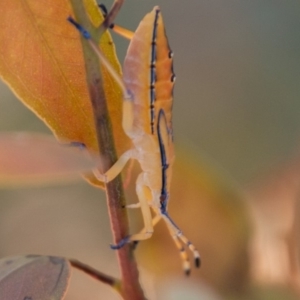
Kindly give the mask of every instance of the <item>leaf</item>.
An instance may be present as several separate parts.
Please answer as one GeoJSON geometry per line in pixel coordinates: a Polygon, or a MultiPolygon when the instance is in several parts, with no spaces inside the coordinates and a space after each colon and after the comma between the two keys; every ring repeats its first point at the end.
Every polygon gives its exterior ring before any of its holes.
{"type": "MultiPolygon", "coordinates": [[[[0,34],[0,76],[12,89],[23,103],[37,114],[49,127],[58,139],[84,143],[89,150],[97,151],[97,145],[93,115],[86,82],[84,64],[79,34],[65,19],[72,13],[70,2],[58,0],[53,1],[17,0],[9,0],[1,2],[0,34]]],[[[120,155],[130,146],[130,141],[125,135],[121,127],[122,109],[122,102],[120,89],[107,72],[103,69],[104,83],[104,88],[108,101],[108,106],[113,127],[117,150],[120,155]]],[[[101,48],[115,69],[120,73],[120,67],[115,54],[115,49],[109,33],[105,33],[101,40],[101,48]]],[[[101,24],[102,16],[93,1],[86,1],[89,15],[94,24],[101,24]]]]}
{"type": "Polygon", "coordinates": [[[42,300],[58,300],[63,299],[66,292],[71,271],[70,264],[66,259],[58,257],[33,255],[29,255],[25,256],[7,257],[0,260],[0,290],[1,300],[33,300],[37,299],[42,300]]]}
{"type": "Polygon", "coordinates": [[[60,144],[51,136],[40,134],[18,133],[0,133],[0,185],[8,186],[12,186],[28,184],[36,184],[66,181],[78,178],[79,172],[88,172],[95,168],[97,163],[97,159],[96,155],[89,154],[86,149],[79,146],[73,146],[69,144],[60,144]]]}
{"type": "Polygon", "coordinates": [[[247,186],[247,191],[250,197],[249,205],[250,204],[254,227],[253,234],[251,241],[250,254],[252,266],[251,278],[258,284],[279,285],[287,287],[293,287],[299,295],[300,291],[300,269],[299,260],[300,256],[298,239],[299,235],[299,198],[300,182],[299,178],[300,172],[300,159],[299,154],[291,157],[285,162],[272,167],[253,182],[247,186]]]}

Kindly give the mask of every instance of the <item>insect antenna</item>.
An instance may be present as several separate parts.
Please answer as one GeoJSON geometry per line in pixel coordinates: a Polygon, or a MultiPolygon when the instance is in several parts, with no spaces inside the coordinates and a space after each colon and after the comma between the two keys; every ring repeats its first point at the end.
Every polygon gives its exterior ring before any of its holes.
{"type": "Polygon", "coordinates": [[[162,216],[166,222],[170,231],[171,234],[176,244],[177,245],[181,245],[177,247],[180,251],[180,254],[184,261],[185,255],[185,250],[182,251],[182,249],[181,244],[175,241],[175,236],[177,238],[176,239],[180,239],[189,249],[192,253],[193,253],[195,266],[198,268],[201,266],[201,262],[200,255],[197,249],[196,248],[187,238],[178,227],[170,217],[166,211],[164,211],[163,213],[162,211],[162,216]]]}
{"type": "Polygon", "coordinates": [[[90,33],[81,25],[77,22],[70,16],[67,19],[71,24],[75,26],[75,27],[87,41],[92,49],[98,57],[99,58],[101,62],[109,72],[113,78],[114,78],[121,89],[123,94],[124,100],[132,100],[132,96],[130,92],[127,89],[122,79],[116,71],[112,66],[100,49],[96,43],[92,38],[90,33]]]}

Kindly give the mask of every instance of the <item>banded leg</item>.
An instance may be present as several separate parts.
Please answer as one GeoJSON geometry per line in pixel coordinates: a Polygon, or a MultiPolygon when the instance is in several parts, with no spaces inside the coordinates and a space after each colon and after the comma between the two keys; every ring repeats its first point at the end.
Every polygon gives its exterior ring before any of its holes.
{"type": "MultiPolygon", "coordinates": [[[[183,262],[183,268],[186,275],[188,275],[190,274],[191,268],[190,262],[186,251],[184,247],[180,241],[180,239],[177,234],[174,234],[174,230],[173,229],[168,222],[166,222],[167,224],[168,229],[173,240],[178,250],[179,250],[180,256],[183,262]]],[[[152,225],[153,227],[161,220],[162,216],[161,214],[157,214],[152,220],[152,225]]],[[[144,233],[146,229],[145,228],[139,233],[144,233]]],[[[135,247],[138,243],[138,241],[134,241],[135,247]]],[[[133,206],[129,208],[135,208],[133,206]]]]}
{"type": "Polygon", "coordinates": [[[191,266],[187,252],[180,240],[178,236],[175,234],[174,233],[172,227],[171,229],[169,225],[167,222],[167,226],[171,236],[179,252],[181,259],[183,263],[183,267],[184,271],[187,276],[190,275],[191,270],[191,266]]]}
{"type": "Polygon", "coordinates": [[[200,267],[201,263],[200,255],[198,251],[194,245],[184,236],[182,232],[173,221],[166,212],[162,212],[162,216],[166,223],[171,233],[171,235],[175,237],[176,235],[176,238],[181,240],[190,250],[193,253],[195,265],[196,267],[200,267]]]}
{"type": "Polygon", "coordinates": [[[139,199],[140,206],[144,222],[144,229],[138,233],[133,235],[131,235],[123,239],[116,245],[111,245],[112,250],[113,249],[119,249],[125,245],[126,244],[134,241],[134,242],[147,239],[151,237],[153,233],[153,229],[152,218],[150,207],[148,203],[149,199],[149,196],[151,193],[149,189],[144,183],[143,178],[143,174],[139,174],[136,185],[136,189],[137,195],[139,199]]]}

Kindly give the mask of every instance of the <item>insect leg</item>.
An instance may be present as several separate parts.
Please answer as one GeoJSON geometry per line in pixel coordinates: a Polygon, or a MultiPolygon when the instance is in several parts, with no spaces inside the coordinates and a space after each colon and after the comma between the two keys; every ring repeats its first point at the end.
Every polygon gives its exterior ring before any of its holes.
{"type": "Polygon", "coordinates": [[[127,29],[118,25],[114,24],[111,25],[114,25],[110,27],[114,32],[126,39],[131,40],[134,34],[134,32],[127,29]]]}
{"type": "Polygon", "coordinates": [[[115,178],[123,169],[128,161],[132,158],[134,158],[134,149],[130,149],[121,155],[117,161],[108,171],[103,174],[100,173],[98,169],[96,169],[94,170],[94,174],[98,180],[105,182],[109,182],[115,178]]]}
{"type": "Polygon", "coordinates": [[[122,90],[124,100],[133,100],[131,94],[127,89],[121,77],[116,71],[107,59],[100,49],[97,44],[92,38],[91,34],[80,24],[76,21],[70,16],[67,19],[70,23],[74,25],[75,28],[79,31],[83,38],[85,38],[92,49],[98,57],[101,62],[106,68],[111,75],[115,80],[122,90]]]}
{"type": "MultiPolygon", "coordinates": [[[[152,226],[155,227],[155,226],[161,219],[161,215],[157,214],[152,220],[152,226]]],[[[134,249],[136,249],[136,248],[139,243],[139,241],[133,241],[134,245],[134,249]]],[[[145,228],[143,228],[140,233],[141,233],[145,232],[145,228]]]]}
{"type": "Polygon", "coordinates": [[[137,203],[126,205],[126,208],[135,209],[136,208],[140,208],[141,206],[140,202],[137,203]]]}
{"type": "MultiPolygon", "coordinates": [[[[90,33],[86,30],[78,23],[71,17],[69,16],[68,21],[73,24],[87,41],[93,50],[98,56],[101,62],[107,69],[112,76],[116,81],[121,88],[123,93],[123,116],[122,123],[124,131],[128,133],[132,130],[133,120],[133,97],[124,84],[123,80],[115,70],[99,48],[95,42],[91,37],[90,33]]],[[[98,179],[102,181],[108,182],[116,177],[120,172],[129,159],[132,157],[132,150],[129,150],[122,155],[112,168],[103,175],[99,174],[99,171],[95,174],[98,179]]],[[[115,3],[120,2],[124,2],[122,1],[115,1],[115,3]]]]}
{"type": "Polygon", "coordinates": [[[131,235],[123,239],[116,245],[111,245],[112,250],[113,249],[119,249],[125,245],[127,243],[134,241],[134,242],[147,239],[151,237],[153,233],[153,230],[152,217],[149,204],[148,204],[150,192],[148,187],[144,184],[143,175],[144,174],[140,174],[137,180],[136,187],[137,196],[138,196],[140,204],[142,214],[144,222],[144,229],[140,232],[137,234],[131,235]]]}
{"type": "Polygon", "coordinates": [[[87,31],[79,24],[73,19],[70,16],[68,19],[79,31],[87,41],[90,45],[93,50],[99,58],[101,62],[106,68],[115,80],[122,90],[123,96],[123,116],[122,123],[124,131],[128,133],[131,131],[133,123],[133,96],[129,90],[128,91],[122,79],[120,76],[115,70],[107,59],[102,52],[96,43],[92,39],[88,31],[87,31]]]}
{"type": "Polygon", "coordinates": [[[165,221],[167,224],[172,236],[175,236],[183,242],[190,250],[193,254],[196,268],[197,267],[200,267],[201,262],[199,253],[195,246],[184,236],[182,232],[173,221],[166,212],[162,212],[162,216],[165,221]]]}
{"type": "Polygon", "coordinates": [[[115,70],[107,59],[97,45],[91,38],[86,38],[89,43],[91,47],[98,56],[102,64],[104,65],[111,75],[115,80],[122,90],[123,96],[123,114],[122,125],[125,132],[128,133],[131,131],[133,122],[133,96],[129,90],[128,91],[123,80],[115,70]]]}
{"type": "Polygon", "coordinates": [[[137,180],[136,187],[137,197],[138,195],[141,210],[144,222],[144,229],[140,232],[137,234],[131,235],[130,238],[131,241],[137,241],[146,239],[150,238],[153,232],[153,227],[151,211],[148,203],[149,199],[149,188],[145,185],[144,185],[142,177],[143,175],[142,173],[137,180]]]}
{"type": "MultiPolygon", "coordinates": [[[[161,215],[156,215],[152,220],[152,227],[156,226],[156,225],[161,219],[161,215]]],[[[144,234],[146,232],[147,228],[145,226],[140,232],[139,234],[144,234]]]]}
{"type": "Polygon", "coordinates": [[[153,228],[161,219],[161,216],[160,215],[156,215],[152,220],[152,224],[153,228]]]}
{"type": "Polygon", "coordinates": [[[191,268],[190,262],[188,256],[188,255],[185,249],[177,235],[173,232],[172,228],[167,224],[170,234],[176,246],[179,251],[180,256],[183,262],[183,267],[184,271],[187,276],[190,274],[191,268]]]}

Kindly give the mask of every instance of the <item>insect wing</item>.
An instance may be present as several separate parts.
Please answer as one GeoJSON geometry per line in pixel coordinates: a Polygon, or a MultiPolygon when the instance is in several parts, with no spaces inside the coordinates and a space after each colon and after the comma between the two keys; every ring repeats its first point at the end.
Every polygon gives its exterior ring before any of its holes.
{"type": "Polygon", "coordinates": [[[26,256],[7,257],[0,260],[0,300],[58,300],[63,299],[66,292],[71,271],[70,264],[66,259],[57,257],[32,255],[26,256]]]}
{"type": "Polygon", "coordinates": [[[157,124],[160,111],[163,110],[168,130],[168,134],[172,137],[173,132],[172,127],[172,118],[173,96],[173,91],[175,80],[175,76],[173,66],[173,53],[169,45],[165,30],[163,19],[161,13],[157,11],[156,26],[156,34],[155,39],[154,37],[156,50],[155,53],[155,98],[155,109],[154,113],[156,121],[155,125],[157,124]]]}
{"type": "Polygon", "coordinates": [[[35,184],[54,182],[76,178],[80,172],[85,172],[89,171],[95,166],[96,162],[95,156],[89,154],[83,146],[73,145],[69,143],[64,145],[59,144],[54,137],[40,134],[18,133],[2,133],[0,136],[0,185],[12,185],[35,184]]]}
{"type": "Polygon", "coordinates": [[[156,134],[156,130],[158,119],[158,114],[161,109],[164,110],[170,132],[172,127],[172,115],[173,89],[175,78],[173,70],[173,55],[168,42],[161,13],[159,7],[156,7],[142,19],[130,43],[124,63],[123,74],[124,81],[127,87],[134,96],[135,114],[134,127],[148,134],[156,134]]]}

